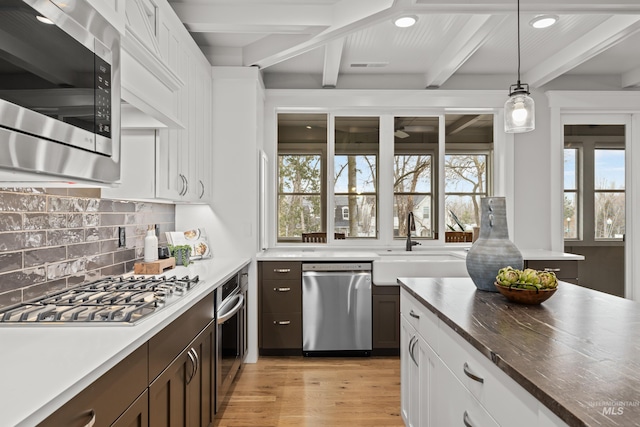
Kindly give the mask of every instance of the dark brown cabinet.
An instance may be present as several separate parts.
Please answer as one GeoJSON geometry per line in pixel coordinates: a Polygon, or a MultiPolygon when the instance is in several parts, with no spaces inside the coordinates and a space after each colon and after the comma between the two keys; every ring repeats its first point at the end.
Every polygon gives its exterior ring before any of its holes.
{"type": "Polygon", "coordinates": [[[89,425],[96,427],[209,427],[213,425],[215,408],[215,346],[216,340],[215,303],[214,293],[210,293],[144,344],[41,423],[41,427],[83,427],[89,425]]]}
{"type": "Polygon", "coordinates": [[[578,269],[578,260],[525,260],[525,268],[531,268],[536,270],[549,271],[553,271],[559,280],[575,284],[578,284],[579,280],[578,269]]]}
{"type": "Polygon", "coordinates": [[[216,326],[215,322],[211,322],[201,334],[180,353],[158,377],[149,385],[149,417],[150,425],[156,427],[173,427],[192,426],[207,427],[213,425],[214,415],[215,330],[216,326]]]}
{"type": "Polygon", "coordinates": [[[302,267],[301,262],[264,261],[260,262],[259,275],[259,305],[260,309],[259,318],[259,342],[260,354],[269,355],[301,354],[302,348],[302,267]]]}
{"type": "Polygon", "coordinates": [[[83,427],[90,424],[96,427],[109,427],[117,420],[146,389],[148,385],[147,372],[147,345],[144,344],[102,376],[71,400],[38,425],[44,427],[83,427]]]}
{"type": "Polygon", "coordinates": [[[148,400],[148,392],[146,389],[141,396],[113,423],[111,427],[149,427],[148,400]]]}
{"type": "Polygon", "coordinates": [[[400,348],[400,303],[399,286],[374,286],[372,288],[372,323],[372,343],[374,355],[398,355],[400,348]]]}

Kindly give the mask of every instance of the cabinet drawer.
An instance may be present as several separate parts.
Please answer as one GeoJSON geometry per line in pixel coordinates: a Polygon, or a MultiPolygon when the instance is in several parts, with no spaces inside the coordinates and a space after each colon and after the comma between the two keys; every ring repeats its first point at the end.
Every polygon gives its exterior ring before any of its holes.
{"type": "Polygon", "coordinates": [[[136,399],[146,388],[148,384],[147,373],[147,345],[146,343],[82,391],[75,397],[42,422],[39,427],[85,427],[93,417],[95,427],[110,426],[136,399]]]}
{"type": "MultiPolygon", "coordinates": [[[[436,374],[439,378],[435,379],[439,385],[435,399],[436,421],[435,426],[462,426],[485,427],[499,427],[498,423],[481,404],[458,380],[445,365],[441,365],[436,374]]],[[[505,426],[517,426],[528,427],[531,425],[521,421],[519,421],[514,424],[501,424],[505,426]]]]}
{"type": "Polygon", "coordinates": [[[262,348],[273,349],[302,349],[302,315],[300,311],[295,313],[263,313],[262,320],[262,348]]]}
{"type": "Polygon", "coordinates": [[[149,340],[149,380],[153,381],[185,348],[215,317],[214,302],[214,293],[212,292],[197,303],[191,308],[149,340]]]}
{"type": "Polygon", "coordinates": [[[290,280],[270,280],[262,282],[262,313],[269,313],[301,312],[302,308],[302,293],[300,281],[290,280]]]}
{"type": "Polygon", "coordinates": [[[440,346],[439,355],[446,366],[466,389],[479,401],[500,425],[507,426],[520,426],[525,427],[537,425],[537,418],[538,404],[537,400],[512,379],[453,330],[445,324],[441,324],[438,342],[440,346]],[[473,376],[479,377],[474,380],[473,376]]]}
{"type": "Polygon", "coordinates": [[[527,267],[537,270],[546,270],[554,272],[558,279],[578,279],[578,261],[572,260],[565,261],[557,260],[530,260],[526,262],[527,267]]]}
{"type": "Polygon", "coordinates": [[[301,269],[301,262],[281,261],[273,261],[271,262],[261,262],[261,280],[296,280],[301,281],[302,276],[301,269]]]}
{"type": "Polygon", "coordinates": [[[410,325],[414,327],[427,343],[437,352],[438,350],[438,345],[437,341],[439,320],[435,314],[429,310],[406,291],[403,289],[400,296],[400,311],[402,316],[406,318],[410,325]]]}

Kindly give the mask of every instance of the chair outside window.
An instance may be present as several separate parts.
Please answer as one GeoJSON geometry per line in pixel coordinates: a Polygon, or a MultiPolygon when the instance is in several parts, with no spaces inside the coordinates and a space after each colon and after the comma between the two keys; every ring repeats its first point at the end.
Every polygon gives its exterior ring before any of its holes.
{"type": "MultiPolygon", "coordinates": [[[[313,233],[302,233],[302,242],[307,243],[326,243],[327,236],[325,232],[315,232],[313,233]]],[[[346,238],[345,233],[335,233],[333,239],[342,240],[346,238]]]]}

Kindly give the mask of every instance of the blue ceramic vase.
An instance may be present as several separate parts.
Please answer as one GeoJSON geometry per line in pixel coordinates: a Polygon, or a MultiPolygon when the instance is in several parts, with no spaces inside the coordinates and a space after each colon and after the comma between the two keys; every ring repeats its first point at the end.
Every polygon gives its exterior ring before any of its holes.
{"type": "Polygon", "coordinates": [[[509,240],[506,213],[506,202],[504,197],[487,197],[481,199],[481,220],[479,237],[472,245],[466,257],[466,265],[469,275],[479,290],[497,292],[494,283],[499,269],[508,266],[518,269],[523,269],[523,258],[515,244],[509,240]]]}

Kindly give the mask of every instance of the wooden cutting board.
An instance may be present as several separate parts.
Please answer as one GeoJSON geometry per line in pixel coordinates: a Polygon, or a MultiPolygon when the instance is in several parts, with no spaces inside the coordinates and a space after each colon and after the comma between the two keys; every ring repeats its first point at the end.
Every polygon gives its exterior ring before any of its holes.
{"type": "Polygon", "coordinates": [[[159,260],[151,262],[140,262],[134,264],[134,274],[150,275],[157,274],[161,274],[165,270],[174,268],[176,264],[174,256],[168,258],[159,260]]]}

